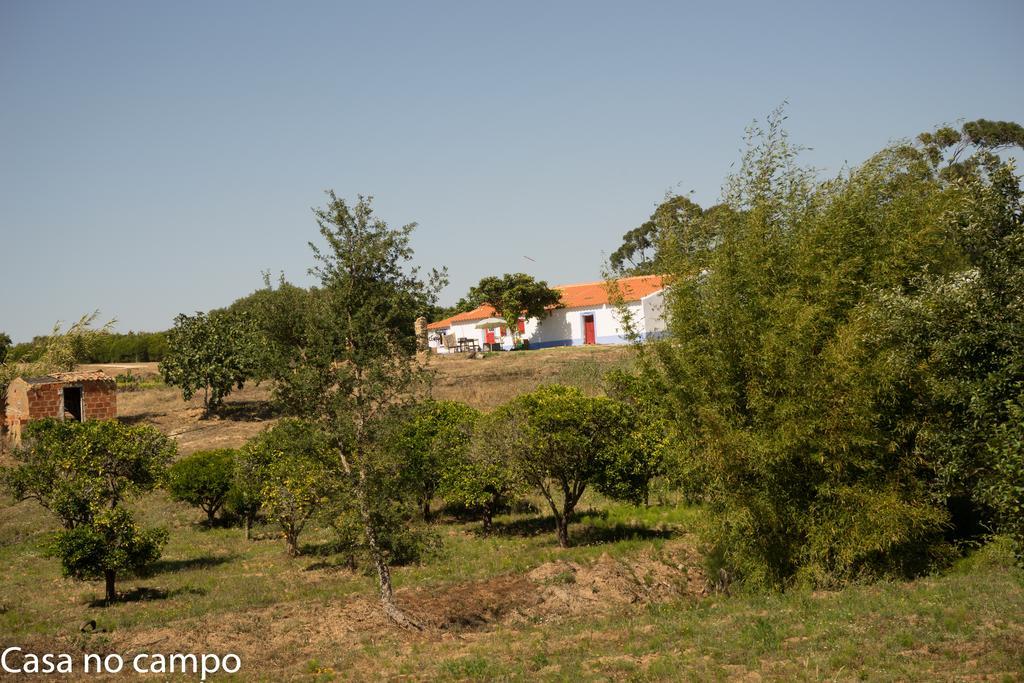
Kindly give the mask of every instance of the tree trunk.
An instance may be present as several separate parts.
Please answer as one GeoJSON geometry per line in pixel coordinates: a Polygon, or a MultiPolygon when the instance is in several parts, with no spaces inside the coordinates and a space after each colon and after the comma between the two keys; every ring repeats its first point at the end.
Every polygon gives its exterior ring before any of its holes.
{"type": "Polygon", "coordinates": [[[292,530],[286,533],[287,552],[289,557],[293,558],[299,556],[300,552],[297,543],[298,534],[292,530]]]}
{"type": "Polygon", "coordinates": [[[491,533],[493,528],[492,513],[490,506],[484,506],[482,513],[483,532],[488,535],[491,533]]]}
{"type": "Polygon", "coordinates": [[[215,516],[217,509],[215,508],[211,508],[206,510],[208,517],[208,523],[211,528],[214,524],[215,520],[215,516]]]}
{"type": "Polygon", "coordinates": [[[431,503],[430,498],[425,498],[422,503],[422,515],[425,522],[429,522],[431,515],[431,503]]]}
{"type": "Polygon", "coordinates": [[[568,526],[568,517],[564,513],[556,516],[556,530],[558,545],[563,548],[569,547],[568,526]]]}
{"type": "Polygon", "coordinates": [[[105,586],[105,600],[108,605],[116,601],[116,588],[115,590],[116,573],[112,570],[104,570],[105,586]]]}
{"type": "Polygon", "coordinates": [[[251,541],[252,537],[253,515],[246,513],[245,518],[245,536],[247,541],[251,541]]]}
{"type": "MultiPolygon", "coordinates": [[[[413,630],[422,630],[423,626],[408,616],[395,604],[394,599],[390,571],[383,553],[378,541],[366,495],[366,472],[361,466],[357,471],[356,493],[359,510],[369,551],[378,575],[380,600],[386,616],[399,626],[413,630]]],[[[353,473],[353,469],[343,451],[340,457],[344,470],[350,477],[353,473]]]]}

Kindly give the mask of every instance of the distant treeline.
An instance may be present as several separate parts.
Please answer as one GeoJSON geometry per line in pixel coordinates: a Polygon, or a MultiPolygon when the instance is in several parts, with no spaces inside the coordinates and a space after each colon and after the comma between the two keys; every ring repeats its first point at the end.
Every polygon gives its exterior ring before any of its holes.
{"type": "MultiPolygon", "coordinates": [[[[129,332],[127,333],[104,333],[95,336],[79,356],[85,363],[104,363],[161,361],[168,350],[166,332],[129,332]]],[[[37,336],[30,342],[24,342],[13,346],[8,355],[7,362],[35,362],[43,352],[47,336],[37,336]]]]}

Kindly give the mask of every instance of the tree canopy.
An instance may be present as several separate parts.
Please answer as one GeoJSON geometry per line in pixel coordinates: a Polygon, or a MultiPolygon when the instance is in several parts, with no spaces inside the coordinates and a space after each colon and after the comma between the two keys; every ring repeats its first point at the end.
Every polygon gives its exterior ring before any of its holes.
{"type": "Polygon", "coordinates": [[[838,177],[823,181],[797,163],[800,149],[789,142],[777,113],[765,129],[754,128],[739,171],[725,185],[725,208],[699,215],[693,230],[708,246],[693,250],[691,241],[666,241],[660,257],[675,282],[667,297],[672,342],[659,345],[651,359],[663,377],[660,385],[672,401],[682,463],[703,481],[722,562],[755,585],[785,586],[796,580],[825,585],[861,577],[916,572],[950,556],[950,540],[964,539],[978,523],[995,524],[981,494],[995,470],[985,453],[1007,452],[1008,434],[996,431],[1006,424],[1024,379],[1021,362],[1021,179],[992,151],[1013,137],[1016,127],[976,122],[922,136],[917,144],[899,142],[838,177]]]}

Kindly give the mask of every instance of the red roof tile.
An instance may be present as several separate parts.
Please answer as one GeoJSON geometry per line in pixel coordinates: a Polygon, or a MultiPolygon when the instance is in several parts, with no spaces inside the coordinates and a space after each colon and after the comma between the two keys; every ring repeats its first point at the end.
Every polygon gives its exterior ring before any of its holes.
{"type": "MultiPolygon", "coordinates": [[[[609,304],[609,295],[606,281],[601,280],[596,282],[559,286],[555,288],[561,291],[561,302],[564,307],[571,308],[609,304]]],[[[620,278],[616,282],[625,301],[637,301],[649,295],[664,289],[664,276],[657,275],[620,278]]]]}
{"type": "Polygon", "coordinates": [[[427,329],[442,329],[447,328],[454,324],[474,321],[497,316],[497,312],[494,307],[488,304],[484,304],[471,311],[460,313],[440,321],[428,324],[427,329]]]}
{"type": "MultiPolygon", "coordinates": [[[[609,304],[609,296],[606,281],[602,280],[594,282],[555,286],[561,293],[561,302],[564,308],[573,308],[609,304]]],[[[620,278],[616,282],[626,301],[636,301],[665,288],[663,276],[657,275],[620,278]]],[[[484,304],[471,311],[460,313],[445,319],[428,324],[427,330],[445,329],[455,324],[499,316],[494,307],[488,304],[484,304]]]]}

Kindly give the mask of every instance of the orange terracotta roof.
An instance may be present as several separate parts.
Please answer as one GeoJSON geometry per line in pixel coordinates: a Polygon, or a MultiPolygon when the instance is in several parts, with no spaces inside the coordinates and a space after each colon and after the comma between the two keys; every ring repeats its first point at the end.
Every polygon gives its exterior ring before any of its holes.
{"type": "MultiPolygon", "coordinates": [[[[594,282],[559,286],[554,288],[560,290],[562,305],[567,308],[572,308],[608,304],[609,298],[606,282],[602,280],[594,282]]],[[[649,295],[664,289],[664,276],[657,275],[620,278],[616,281],[621,291],[625,301],[637,301],[649,295]]]]}
{"type": "MultiPolygon", "coordinates": [[[[594,282],[556,286],[552,289],[560,290],[562,307],[571,308],[609,304],[609,299],[606,282],[602,280],[594,282]]],[[[620,278],[616,281],[626,301],[636,301],[665,288],[663,276],[657,275],[620,278]]],[[[428,330],[445,329],[459,323],[480,320],[490,317],[500,317],[494,307],[488,304],[484,304],[471,311],[460,313],[445,319],[426,325],[428,330]]]]}
{"type": "Polygon", "coordinates": [[[492,306],[488,304],[484,304],[471,311],[460,313],[440,321],[428,324],[427,329],[444,329],[449,327],[454,324],[482,320],[489,317],[495,317],[498,315],[496,309],[492,306]]]}

